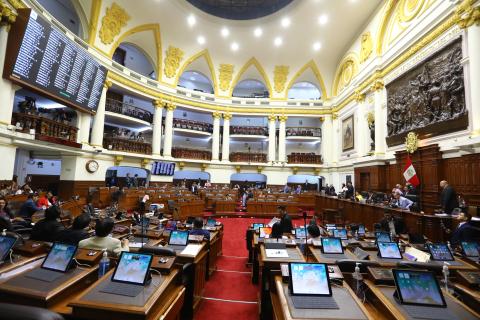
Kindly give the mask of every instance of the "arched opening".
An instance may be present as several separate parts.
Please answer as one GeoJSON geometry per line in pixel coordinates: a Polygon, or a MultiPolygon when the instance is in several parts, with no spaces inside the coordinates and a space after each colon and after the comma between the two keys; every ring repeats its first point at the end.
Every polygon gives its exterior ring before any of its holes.
{"type": "Polygon", "coordinates": [[[258,80],[254,79],[246,79],[239,82],[234,88],[232,95],[233,97],[246,98],[268,98],[269,94],[267,86],[262,82],[258,80]]]}
{"type": "Polygon", "coordinates": [[[57,20],[70,31],[74,34],[83,39],[85,35],[86,31],[83,27],[81,18],[77,12],[75,0],[38,0],[41,6],[57,20]]]}
{"type": "Polygon", "coordinates": [[[263,174],[255,173],[235,173],[237,174],[232,174],[230,178],[230,184],[232,188],[236,185],[243,187],[265,188],[267,183],[267,176],[263,174]]]}
{"type": "Polygon", "coordinates": [[[315,191],[319,190],[319,186],[321,189],[322,183],[322,177],[317,176],[313,175],[306,175],[298,174],[296,175],[290,175],[287,179],[287,184],[294,190],[299,186],[301,187],[302,191],[315,191]]]}
{"type": "Polygon", "coordinates": [[[198,71],[192,70],[187,71],[183,72],[179,79],[178,86],[181,87],[196,91],[213,94],[214,92],[213,84],[210,78],[198,71]]]}
{"type": "Polygon", "coordinates": [[[321,92],[317,86],[310,82],[304,81],[303,81],[295,83],[289,90],[288,93],[288,98],[291,99],[314,100],[319,100],[321,97],[321,92]]]}
{"type": "Polygon", "coordinates": [[[114,166],[108,168],[106,172],[105,182],[108,187],[115,186],[120,188],[125,187],[139,187],[146,186],[148,179],[149,175],[149,171],[146,169],[136,167],[124,166],[114,166]]]}
{"type": "Polygon", "coordinates": [[[207,180],[210,180],[210,174],[207,172],[202,171],[186,170],[177,170],[179,171],[175,171],[175,173],[173,177],[173,184],[178,186],[182,186],[185,185],[185,187],[189,188],[193,183],[194,182],[203,186],[207,180]]]}
{"type": "Polygon", "coordinates": [[[156,79],[155,65],[147,54],[141,48],[136,45],[130,43],[122,42],[115,50],[113,54],[112,59],[116,62],[140,74],[148,77],[152,79],[156,79]]]}

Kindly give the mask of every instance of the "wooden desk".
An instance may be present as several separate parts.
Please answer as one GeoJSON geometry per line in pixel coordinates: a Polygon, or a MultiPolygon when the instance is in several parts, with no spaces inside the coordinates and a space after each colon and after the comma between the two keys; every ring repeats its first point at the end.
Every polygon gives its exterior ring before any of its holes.
{"type": "Polygon", "coordinates": [[[295,309],[289,302],[287,297],[288,293],[288,285],[282,282],[282,276],[275,276],[274,281],[274,286],[270,293],[273,309],[274,319],[279,320],[292,320],[331,319],[378,319],[376,316],[371,314],[350,288],[345,282],[342,287],[332,287],[333,297],[342,295],[342,299],[335,299],[341,308],[337,310],[329,310],[295,309]],[[342,303],[346,305],[343,309],[341,306],[342,303]],[[330,313],[329,316],[325,315],[326,311],[330,313]],[[345,300],[347,299],[352,299],[349,301],[345,300]],[[347,310],[351,315],[347,314],[347,310]]]}
{"type": "Polygon", "coordinates": [[[185,288],[177,284],[175,280],[178,274],[178,270],[174,269],[167,275],[160,276],[152,273],[152,283],[145,287],[144,292],[133,298],[100,292],[101,288],[108,283],[114,270],[109,271],[106,275],[68,304],[72,309],[73,316],[85,319],[120,319],[125,320],[136,319],[176,319],[180,312],[182,306],[185,293],[185,288]]]}
{"type": "Polygon", "coordinates": [[[33,262],[37,260],[43,259],[46,255],[46,253],[36,255],[32,256],[25,256],[14,254],[13,255],[13,264],[12,262],[11,264],[9,259],[6,260],[4,264],[0,265],[0,274],[3,274],[11,271],[33,262]]]}
{"type": "Polygon", "coordinates": [[[461,284],[457,283],[454,283],[453,286],[454,291],[461,297],[463,303],[464,303],[468,306],[474,310],[480,310],[480,292],[478,288],[474,289],[475,288],[470,288],[461,284]]]}
{"type": "MultiPolygon", "coordinates": [[[[316,262],[330,264],[335,264],[337,260],[341,260],[338,258],[330,258],[329,259],[328,254],[323,254],[321,250],[321,248],[313,246],[314,245],[309,245],[308,248],[311,253],[316,261],[316,262]]],[[[364,260],[358,260],[354,254],[349,250],[348,249],[344,249],[345,258],[340,258],[342,259],[357,260],[360,262],[364,260]]]]}

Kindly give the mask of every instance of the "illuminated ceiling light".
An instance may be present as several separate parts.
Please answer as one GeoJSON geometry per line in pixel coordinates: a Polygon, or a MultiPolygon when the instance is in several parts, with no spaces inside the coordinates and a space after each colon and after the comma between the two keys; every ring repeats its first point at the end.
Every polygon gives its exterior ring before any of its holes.
{"type": "Polygon", "coordinates": [[[328,23],[328,16],[326,14],[322,14],[318,19],[318,23],[321,25],[326,25],[324,24],[328,23]]]}
{"type": "Polygon", "coordinates": [[[278,47],[279,46],[283,44],[283,39],[280,37],[276,37],[274,40],[274,45],[278,47]]]}
{"type": "Polygon", "coordinates": [[[229,31],[226,27],[223,27],[221,30],[221,34],[223,38],[224,36],[224,38],[229,36],[230,32],[229,31]]]}
{"type": "Polygon", "coordinates": [[[187,19],[187,22],[190,27],[194,26],[196,24],[196,20],[195,16],[191,15],[189,15],[187,19]]]}
{"type": "Polygon", "coordinates": [[[237,51],[239,48],[239,47],[238,43],[234,42],[230,45],[231,50],[233,51],[237,51]]]}
{"type": "Polygon", "coordinates": [[[254,31],[254,36],[258,38],[258,37],[262,36],[263,32],[263,30],[259,27],[257,27],[254,31]]]}
{"type": "Polygon", "coordinates": [[[282,19],[281,22],[282,27],[286,28],[290,26],[291,22],[292,21],[288,18],[286,17],[282,19]]]}
{"type": "Polygon", "coordinates": [[[206,37],[200,36],[197,37],[197,42],[202,45],[205,44],[206,41],[205,38],[206,37]]]}
{"type": "Polygon", "coordinates": [[[320,50],[321,48],[321,43],[319,42],[315,42],[313,45],[313,49],[316,51],[320,50]]]}

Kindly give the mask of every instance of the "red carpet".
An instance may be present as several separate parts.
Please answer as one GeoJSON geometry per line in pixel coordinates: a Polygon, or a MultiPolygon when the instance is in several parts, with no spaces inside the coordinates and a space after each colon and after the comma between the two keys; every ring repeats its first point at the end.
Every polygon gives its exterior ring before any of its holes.
{"type": "Polygon", "coordinates": [[[214,320],[221,320],[225,319],[232,320],[257,320],[259,317],[258,304],[250,304],[230,302],[210,300],[202,300],[201,305],[198,311],[195,315],[194,319],[197,320],[203,319],[214,320]]]}
{"type": "Polygon", "coordinates": [[[229,271],[251,272],[251,269],[246,266],[247,261],[248,261],[247,257],[241,258],[230,258],[221,256],[217,261],[217,270],[228,271],[229,271]]]}

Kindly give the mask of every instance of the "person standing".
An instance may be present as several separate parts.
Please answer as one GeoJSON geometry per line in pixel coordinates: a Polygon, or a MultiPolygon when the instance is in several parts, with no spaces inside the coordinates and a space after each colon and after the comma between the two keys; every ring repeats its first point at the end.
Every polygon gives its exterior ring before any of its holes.
{"type": "Polygon", "coordinates": [[[440,183],[440,187],[443,189],[441,193],[441,204],[442,208],[445,213],[450,214],[452,213],[453,209],[454,209],[460,206],[459,205],[456,192],[454,188],[450,186],[446,180],[442,180],[440,183]]]}

